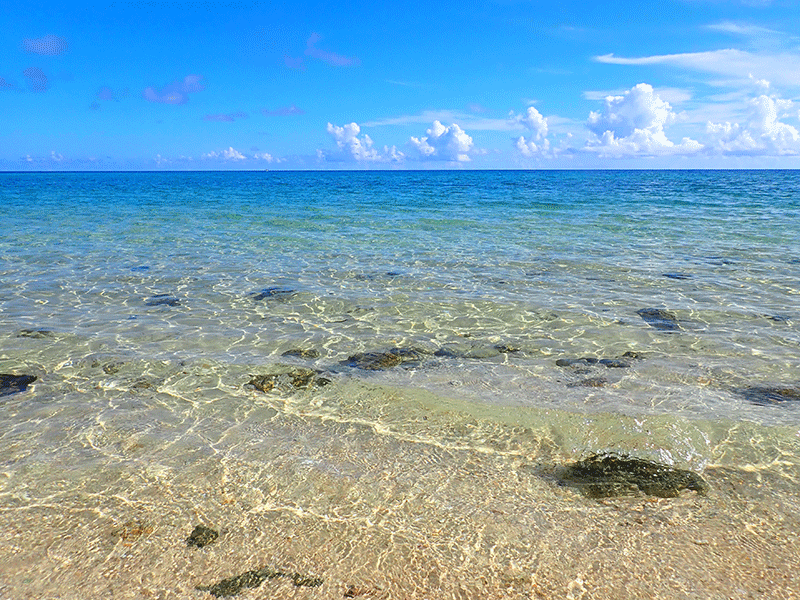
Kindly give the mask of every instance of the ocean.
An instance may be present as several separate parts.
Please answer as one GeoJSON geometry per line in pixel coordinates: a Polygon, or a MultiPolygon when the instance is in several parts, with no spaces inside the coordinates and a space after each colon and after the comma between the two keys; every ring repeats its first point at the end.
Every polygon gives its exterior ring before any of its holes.
{"type": "Polygon", "coordinates": [[[604,598],[800,598],[800,171],[563,171],[0,173],[0,374],[0,410],[0,599],[157,598],[363,598],[367,599],[604,598]],[[198,525],[209,528],[202,544],[192,533],[198,525]]]}

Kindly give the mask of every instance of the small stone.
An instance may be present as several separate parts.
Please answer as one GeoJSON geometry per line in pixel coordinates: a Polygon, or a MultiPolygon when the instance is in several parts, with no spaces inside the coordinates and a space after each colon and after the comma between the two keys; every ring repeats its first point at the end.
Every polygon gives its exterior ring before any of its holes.
{"type": "Polygon", "coordinates": [[[37,376],[29,375],[0,374],[0,396],[5,396],[24,391],[27,389],[27,386],[37,380],[37,376]]]}
{"type": "Polygon", "coordinates": [[[214,542],[219,537],[219,533],[213,529],[202,525],[197,525],[187,539],[187,546],[201,548],[214,542]]]}
{"type": "Polygon", "coordinates": [[[679,280],[683,280],[690,279],[692,276],[688,274],[675,272],[669,273],[663,273],[662,276],[673,279],[679,280]]]}

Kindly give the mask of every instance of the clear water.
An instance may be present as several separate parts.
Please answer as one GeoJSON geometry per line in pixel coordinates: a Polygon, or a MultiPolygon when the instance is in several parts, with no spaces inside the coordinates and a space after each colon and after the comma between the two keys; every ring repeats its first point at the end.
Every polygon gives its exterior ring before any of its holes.
{"type": "Polygon", "coordinates": [[[377,598],[598,597],[789,597],[800,592],[795,566],[800,562],[800,402],[756,403],[742,391],[753,386],[796,386],[800,378],[800,174],[793,171],[615,172],[154,173],[0,174],[0,372],[38,376],[26,392],[0,397],[0,535],[13,542],[0,551],[0,598],[206,597],[197,587],[265,565],[323,578],[321,588],[296,587],[285,577],[242,592],[242,597],[377,598]],[[597,502],[559,485],[552,475],[559,465],[602,451],[625,453],[701,472],[712,488],[707,496],[685,493],[678,499],[627,498],[597,502]],[[332,383],[311,390],[260,392],[246,383],[279,364],[316,369],[332,383]],[[398,347],[423,350],[420,360],[379,371],[352,367],[348,356],[398,347]],[[218,542],[202,550],[186,548],[185,537],[199,521],[223,530],[218,542]],[[590,365],[557,366],[558,359],[620,359],[627,351],[640,354],[625,369],[590,365]],[[669,332],[650,326],[636,311],[646,308],[669,310],[679,328],[669,332]],[[282,356],[294,349],[317,350],[315,359],[282,356]],[[256,299],[271,287],[286,292],[256,299]]]}

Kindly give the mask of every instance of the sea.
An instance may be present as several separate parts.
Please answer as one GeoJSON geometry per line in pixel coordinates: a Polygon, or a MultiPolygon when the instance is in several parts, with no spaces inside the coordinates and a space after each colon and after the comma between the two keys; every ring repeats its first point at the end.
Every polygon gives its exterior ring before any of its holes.
{"type": "Polygon", "coordinates": [[[800,171],[448,171],[0,173],[0,374],[0,425],[0,600],[121,598],[174,600],[215,598],[496,599],[799,598],[800,585],[800,171]],[[677,472],[705,483],[664,493],[610,471],[612,462],[647,478],[677,472]],[[580,480],[575,466],[601,465],[613,483],[580,480]]]}

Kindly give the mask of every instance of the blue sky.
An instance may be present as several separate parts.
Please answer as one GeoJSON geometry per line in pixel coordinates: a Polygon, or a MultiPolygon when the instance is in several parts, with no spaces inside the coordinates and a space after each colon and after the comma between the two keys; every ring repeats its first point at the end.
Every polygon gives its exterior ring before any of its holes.
{"type": "Polygon", "coordinates": [[[118,1],[55,4],[23,1],[9,3],[0,17],[0,170],[404,169],[485,168],[790,168],[800,167],[800,2],[775,0],[560,1],[490,0],[378,3],[374,2],[118,1]]]}

